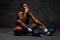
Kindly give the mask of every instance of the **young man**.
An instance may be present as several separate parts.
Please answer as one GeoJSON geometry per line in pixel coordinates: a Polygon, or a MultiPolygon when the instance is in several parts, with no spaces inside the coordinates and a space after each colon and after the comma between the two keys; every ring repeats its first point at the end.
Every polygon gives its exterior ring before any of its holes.
{"type": "Polygon", "coordinates": [[[45,34],[50,35],[51,33],[46,27],[46,26],[37,19],[36,19],[32,13],[31,11],[30,13],[29,6],[27,3],[23,3],[21,4],[22,12],[19,12],[17,16],[17,21],[14,29],[14,33],[17,34],[22,34],[24,30],[25,31],[32,32],[34,30],[32,29],[38,28],[44,32],[45,34]],[[32,19],[34,23],[33,23],[31,28],[30,29],[28,25],[29,21],[29,17],[30,18],[32,19]]]}

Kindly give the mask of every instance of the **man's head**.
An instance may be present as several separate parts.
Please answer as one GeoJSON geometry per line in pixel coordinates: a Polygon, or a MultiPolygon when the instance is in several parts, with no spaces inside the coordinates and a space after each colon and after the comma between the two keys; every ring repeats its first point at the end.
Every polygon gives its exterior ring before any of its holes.
{"type": "Polygon", "coordinates": [[[29,8],[29,6],[26,2],[22,2],[24,3],[21,3],[21,8],[24,9],[29,8]]]}

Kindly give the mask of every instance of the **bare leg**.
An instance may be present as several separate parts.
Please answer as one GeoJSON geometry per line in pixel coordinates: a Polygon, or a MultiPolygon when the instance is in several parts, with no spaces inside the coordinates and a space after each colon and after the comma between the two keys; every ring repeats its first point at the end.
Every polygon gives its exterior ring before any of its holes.
{"type": "Polygon", "coordinates": [[[34,29],[38,27],[39,26],[35,23],[32,24],[32,29],[34,29]]]}
{"type": "Polygon", "coordinates": [[[41,25],[39,25],[35,23],[32,24],[32,29],[39,28],[40,30],[44,30],[46,27],[46,26],[39,24],[41,25]]]}
{"type": "Polygon", "coordinates": [[[41,25],[43,26],[39,25],[38,28],[41,30],[43,30],[47,27],[45,26],[41,25]]]}

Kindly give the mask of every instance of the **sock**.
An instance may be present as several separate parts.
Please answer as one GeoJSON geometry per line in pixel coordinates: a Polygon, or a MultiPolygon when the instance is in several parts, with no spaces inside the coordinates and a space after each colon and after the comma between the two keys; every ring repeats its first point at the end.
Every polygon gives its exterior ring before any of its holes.
{"type": "Polygon", "coordinates": [[[27,29],[29,30],[27,31],[32,32],[32,29],[30,28],[27,29]]]}
{"type": "Polygon", "coordinates": [[[42,31],[47,32],[49,30],[46,28],[42,31]]]}

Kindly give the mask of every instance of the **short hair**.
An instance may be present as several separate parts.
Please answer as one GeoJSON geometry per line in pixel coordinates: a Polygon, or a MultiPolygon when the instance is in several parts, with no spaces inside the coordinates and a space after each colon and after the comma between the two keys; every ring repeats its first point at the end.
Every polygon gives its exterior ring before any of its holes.
{"type": "Polygon", "coordinates": [[[21,8],[23,8],[23,4],[27,4],[29,6],[27,2],[23,2],[22,4],[21,2],[21,8]]]}

